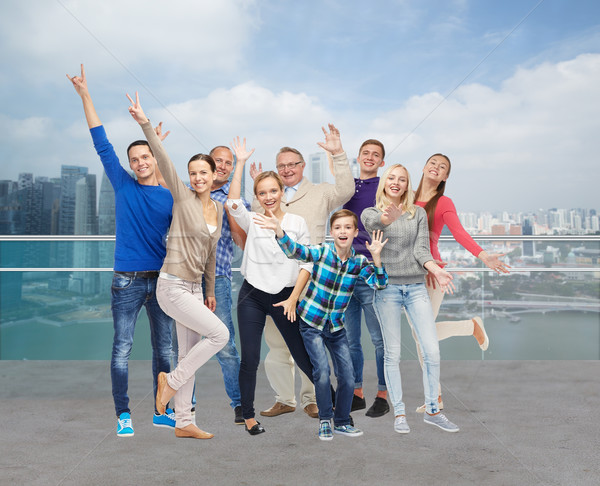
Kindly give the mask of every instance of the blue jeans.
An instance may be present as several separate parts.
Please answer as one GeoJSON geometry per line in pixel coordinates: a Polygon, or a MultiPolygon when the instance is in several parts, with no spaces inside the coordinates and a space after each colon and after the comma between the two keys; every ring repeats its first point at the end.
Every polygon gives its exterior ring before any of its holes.
{"type": "Polygon", "coordinates": [[[440,372],[440,353],[434,316],[425,283],[400,285],[390,284],[387,288],[376,292],[374,302],[374,308],[381,324],[385,350],[384,363],[385,374],[390,400],[394,408],[395,415],[405,415],[405,406],[402,400],[402,387],[400,370],[401,344],[401,317],[403,308],[406,310],[422,348],[424,362],[423,373],[423,383],[426,409],[429,414],[438,413],[438,391],[440,372]]]}
{"type": "Polygon", "coordinates": [[[217,360],[221,366],[224,382],[226,392],[231,401],[230,406],[234,408],[241,405],[241,401],[239,381],[240,357],[237,350],[235,342],[235,330],[231,315],[232,305],[231,280],[225,276],[216,276],[215,283],[215,289],[216,307],[215,314],[226,326],[229,330],[230,336],[229,340],[223,349],[216,354],[217,360]]]}
{"type": "Polygon", "coordinates": [[[315,388],[317,405],[320,420],[328,420],[334,417],[334,423],[339,426],[350,424],[350,413],[352,404],[354,376],[351,357],[345,328],[333,333],[329,329],[327,324],[323,330],[319,330],[307,324],[304,320],[300,319],[300,332],[313,369],[313,381],[315,388]],[[330,353],[337,381],[337,387],[335,395],[335,415],[333,409],[330,376],[330,368],[326,348],[330,353]]]}
{"type": "Polygon", "coordinates": [[[128,387],[128,361],[133,343],[135,325],[142,306],[145,306],[150,326],[152,351],[152,366],[154,389],[154,397],[156,396],[157,382],[157,377],[160,372],[169,372],[172,349],[171,335],[172,335],[173,320],[162,311],[156,299],[156,290],[157,278],[128,277],[115,272],[113,278],[111,290],[111,307],[114,325],[114,336],[111,360],[111,372],[112,390],[117,418],[123,412],[130,412],[129,406],[128,387]]]}
{"type": "Polygon", "coordinates": [[[356,281],[353,293],[345,312],[345,322],[344,326],[346,330],[354,372],[354,388],[361,388],[363,380],[363,372],[364,360],[361,342],[361,319],[363,312],[365,317],[365,322],[375,349],[375,353],[376,367],[378,379],[378,390],[382,391],[386,390],[386,384],[384,370],[384,347],[381,329],[379,321],[373,307],[373,297],[375,291],[366,284],[361,278],[356,281]]]}

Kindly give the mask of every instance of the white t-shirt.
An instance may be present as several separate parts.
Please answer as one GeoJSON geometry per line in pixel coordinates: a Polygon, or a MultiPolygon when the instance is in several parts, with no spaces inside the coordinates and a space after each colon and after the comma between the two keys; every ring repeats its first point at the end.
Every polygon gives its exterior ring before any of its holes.
{"type": "MultiPolygon", "coordinates": [[[[272,294],[279,293],[284,287],[294,287],[301,267],[312,272],[312,264],[301,263],[296,260],[287,258],[276,241],[274,231],[260,228],[254,221],[255,213],[247,210],[241,200],[227,199],[227,205],[230,213],[240,227],[247,233],[247,237],[241,267],[241,272],[249,283],[260,290],[272,294]],[[238,208],[233,209],[234,203],[238,208]]],[[[310,245],[310,236],[306,222],[303,217],[285,212],[281,225],[287,234],[295,241],[306,245],[310,245]]]]}

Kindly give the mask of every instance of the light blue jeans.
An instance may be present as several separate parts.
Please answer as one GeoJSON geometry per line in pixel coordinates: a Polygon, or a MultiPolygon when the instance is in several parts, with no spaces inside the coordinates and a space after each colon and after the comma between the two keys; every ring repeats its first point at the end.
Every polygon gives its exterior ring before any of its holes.
{"type": "Polygon", "coordinates": [[[366,326],[375,349],[375,357],[378,380],[378,391],[386,391],[386,385],[384,371],[384,350],[382,334],[379,322],[373,308],[373,304],[374,290],[363,280],[359,278],[356,282],[353,293],[345,312],[345,318],[344,329],[345,327],[350,350],[354,372],[354,388],[362,388],[363,384],[363,375],[364,357],[361,342],[362,313],[364,313],[366,326]]]}
{"type": "Polygon", "coordinates": [[[390,400],[394,408],[395,415],[405,415],[405,406],[402,400],[402,387],[400,370],[401,346],[401,321],[402,309],[406,310],[422,348],[424,362],[423,373],[423,383],[426,409],[427,413],[432,414],[439,412],[438,403],[438,390],[440,374],[440,354],[435,321],[427,290],[424,283],[399,285],[391,284],[385,289],[376,291],[374,301],[374,308],[380,322],[384,341],[384,369],[390,400]]]}

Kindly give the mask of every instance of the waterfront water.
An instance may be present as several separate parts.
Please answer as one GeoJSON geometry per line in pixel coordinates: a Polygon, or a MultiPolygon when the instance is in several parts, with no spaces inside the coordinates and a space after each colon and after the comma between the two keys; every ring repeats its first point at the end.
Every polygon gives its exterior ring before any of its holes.
{"type": "MultiPolygon", "coordinates": [[[[484,321],[490,340],[489,349],[483,354],[473,337],[454,337],[440,342],[441,358],[448,360],[527,360],[564,359],[595,360],[600,359],[600,315],[596,313],[568,312],[532,313],[522,315],[520,322],[512,322],[506,317],[494,318],[489,316],[484,321]]],[[[0,358],[12,360],[106,360],[110,359],[113,332],[111,318],[107,316],[102,318],[69,321],[61,324],[42,318],[31,319],[3,325],[1,331],[0,358]]],[[[136,326],[135,339],[131,359],[151,359],[149,327],[146,315],[143,310],[136,326]]],[[[415,359],[416,353],[413,339],[405,320],[402,331],[403,346],[401,359],[415,359]]],[[[366,359],[374,359],[373,347],[363,323],[363,348],[366,359]]],[[[262,345],[262,359],[266,353],[267,347],[262,345]]]]}

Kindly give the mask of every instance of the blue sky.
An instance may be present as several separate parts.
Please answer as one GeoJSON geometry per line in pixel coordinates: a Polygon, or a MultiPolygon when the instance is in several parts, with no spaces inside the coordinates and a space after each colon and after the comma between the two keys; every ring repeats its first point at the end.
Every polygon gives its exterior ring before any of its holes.
{"type": "Polygon", "coordinates": [[[143,107],[153,121],[163,120],[172,133],[166,144],[183,178],[188,156],[230,142],[235,135],[247,136],[250,147],[257,147],[254,159],[270,169],[279,146],[294,145],[306,155],[319,151],[320,127],[331,121],[340,128],[345,149],[354,157],[364,138],[379,138],[386,146],[388,163],[403,162],[417,182],[427,156],[438,151],[448,154],[454,164],[447,191],[460,210],[511,210],[557,207],[600,207],[595,191],[599,172],[595,141],[600,130],[600,3],[593,1],[528,0],[499,2],[490,0],[357,2],[353,1],[247,1],[241,0],[160,2],[135,0],[85,2],[78,0],[4,1],[0,29],[0,158],[3,178],[16,179],[19,172],[58,176],[61,164],[85,165],[99,175],[102,170],[92,147],[78,99],[64,73],[76,74],[83,61],[96,106],[119,155],[131,140],[141,138],[141,129],[128,117],[125,93],[139,90],[143,107]]]}

